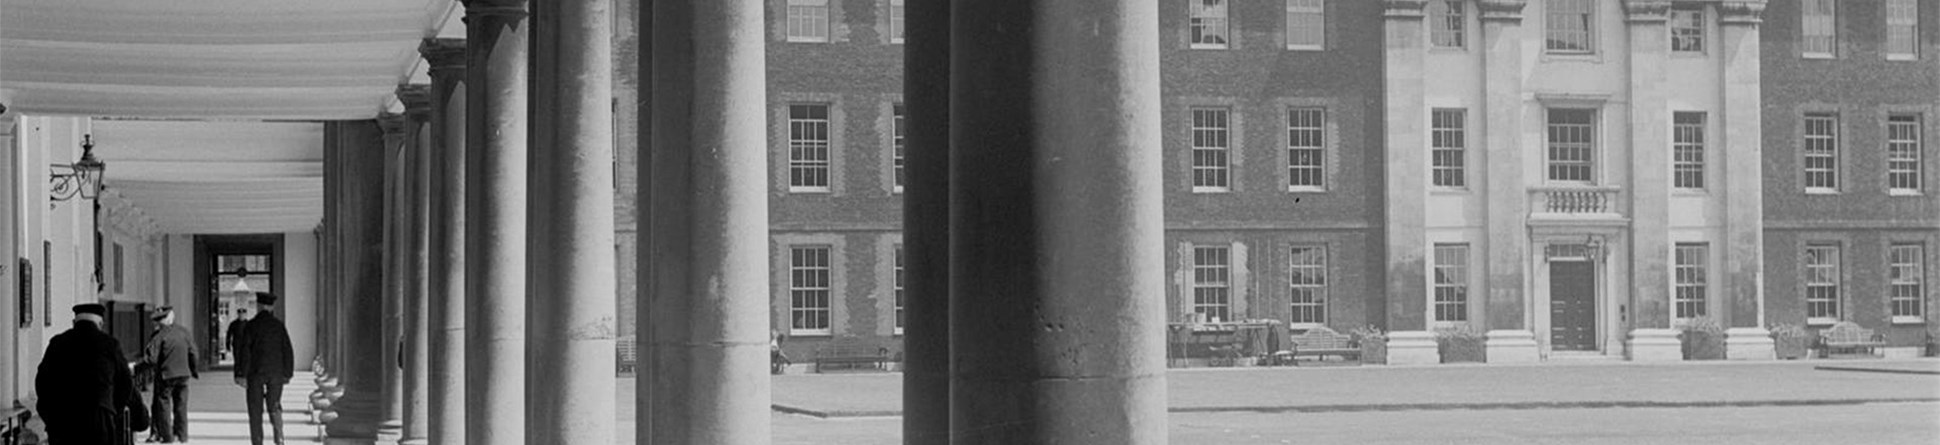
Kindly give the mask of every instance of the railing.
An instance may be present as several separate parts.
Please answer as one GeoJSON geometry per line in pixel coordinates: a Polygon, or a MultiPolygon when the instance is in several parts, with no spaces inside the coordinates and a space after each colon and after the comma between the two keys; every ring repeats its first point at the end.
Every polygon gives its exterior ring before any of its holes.
{"type": "Polygon", "coordinates": [[[1613,215],[1620,214],[1620,189],[1612,187],[1553,187],[1531,189],[1532,200],[1536,205],[1532,206],[1532,213],[1559,215],[1613,215]]]}

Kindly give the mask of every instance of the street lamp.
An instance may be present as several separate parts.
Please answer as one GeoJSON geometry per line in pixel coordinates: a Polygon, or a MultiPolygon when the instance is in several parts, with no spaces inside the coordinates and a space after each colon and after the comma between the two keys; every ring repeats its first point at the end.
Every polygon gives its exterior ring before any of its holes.
{"type": "Polygon", "coordinates": [[[55,164],[51,166],[54,170],[50,175],[50,197],[55,201],[66,201],[77,196],[89,200],[97,199],[104,187],[105,164],[94,157],[92,150],[94,146],[90,135],[84,135],[83,146],[84,152],[80,160],[72,164],[55,164]]]}

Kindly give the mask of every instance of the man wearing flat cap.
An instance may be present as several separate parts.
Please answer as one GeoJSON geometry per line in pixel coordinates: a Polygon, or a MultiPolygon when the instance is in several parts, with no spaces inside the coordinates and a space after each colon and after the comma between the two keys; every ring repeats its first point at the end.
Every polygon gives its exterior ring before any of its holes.
{"type": "Polygon", "coordinates": [[[99,303],[85,303],[74,306],[75,318],[74,327],[52,338],[44,354],[35,383],[38,399],[37,411],[45,423],[48,443],[54,445],[89,445],[118,444],[132,441],[132,431],[147,430],[148,416],[135,390],[128,365],[118,342],[102,328],[107,308],[99,303]]]}
{"type": "Polygon", "coordinates": [[[197,361],[197,351],[187,329],[176,324],[176,316],[172,307],[164,306],[154,311],[151,316],[160,326],[155,335],[144,348],[138,369],[152,369],[155,388],[153,399],[154,441],[161,443],[187,442],[187,421],[186,392],[189,378],[199,378],[199,373],[195,368],[197,361]]]}
{"type": "Polygon", "coordinates": [[[292,379],[294,368],[292,345],[284,324],[274,313],[277,295],[266,292],[256,292],[257,314],[244,325],[244,334],[238,340],[239,346],[235,368],[236,382],[245,387],[251,442],[255,445],[263,444],[262,420],[266,409],[273,429],[275,445],[284,445],[282,411],[280,405],[283,386],[292,379]]]}

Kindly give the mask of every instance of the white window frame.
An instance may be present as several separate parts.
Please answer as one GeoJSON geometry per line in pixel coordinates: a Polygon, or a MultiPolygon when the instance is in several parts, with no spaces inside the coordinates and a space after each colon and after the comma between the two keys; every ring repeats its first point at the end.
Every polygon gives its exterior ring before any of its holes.
{"type": "Polygon", "coordinates": [[[1814,194],[1828,194],[1837,193],[1840,188],[1840,116],[1834,113],[1823,113],[1816,112],[1805,114],[1802,119],[1801,160],[1801,182],[1806,192],[1814,194]]]}
{"type": "Polygon", "coordinates": [[[906,167],[907,131],[906,123],[907,115],[907,109],[905,104],[898,102],[891,105],[892,120],[891,127],[892,186],[892,193],[903,193],[906,182],[907,171],[906,167]]]}
{"type": "Polygon", "coordinates": [[[889,34],[889,44],[905,44],[906,34],[905,0],[888,0],[889,34]]]}
{"type": "Polygon", "coordinates": [[[1325,0],[1286,0],[1285,41],[1285,48],[1289,50],[1324,50],[1326,45],[1326,23],[1325,14],[1326,4],[1325,0]]]}
{"type": "Polygon", "coordinates": [[[1672,273],[1674,290],[1673,295],[1672,316],[1673,320],[1687,320],[1708,315],[1709,293],[1708,267],[1709,261],[1709,244],[1702,242],[1674,243],[1672,273]]]}
{"type": "Polygon", "coordinates": [[[1290,291],[1289,296],[1289,326],[1296,329],[1309,329],[1325,325],[1329,319],[1328,304],[1330,294],[1328,286],[1328,251],[1323,245],[1297,245],[1289,248],[1288,274],[1290,291]],[[1302,263],[1303,252],[1310,252],[1306,258],[1312,258],[1313,263],[1302,263]],[[1313,316],[1303,318],[1303,314],[1313,316]]]}
{"type": "Polygon", "coordinates": [[[1920,50],[1920,21],[1918,0],[1887,0],[1885,7],[1886,35],[1883,51],[1887,60],[1902,61],[1919,60],[1920,50]]]}
{"type": "Polygon", "coordinates": [[[1840,246],[1832,243],[1812,243],[1806,245],[1801,260],[1802,268],[1801,283],[1805,314],[1809,325],[1828,325],[1836,323],[1840,318],[1843,311],[1843,297],[1840,246]],[[1819,312],[1818,308],[1826,308],[1830,312],[1819,312]],[[1815,257],[1823,260],[1815,263],[1815,257]],[[1818,294],[1830,296],[1821,297],[1814,295],[1818,294]]]}
{"type": "Polygon", "coordinates": [[[1429,299],[1429,316],[1431,321],[1439,325],[1467,323],[1471,318],[1469,312],[1471,300],[1470,289],[1473,269],[1470,265],[1470,249],[1468,243],[1433,243],[1431,250],[1431,283],[1429,299]]]}
{"type": "Polygon", "coordinates": [[[1545,110],[1545,180],[1552,183],[1594,184],[1598,179],[1600,125],[1601,113],[1596,108],[1564,107],[1553,107],[1545,110]],[[1580,113],[1587,114],[1588,122],[1558,122],[1558,113],[1580,113]],[[1576,133],[1568,130],[1581,130],[1576,133]],[[1581,155],[1577,156],[1562,156],[1558,155],[1581,155]]]}
{"type": "Polygon", "coordinates": [[[1430,135],[1431,186],[1446,189],[1467,189],[1466,167],[1467,163],[1466,108],[1436,108],[1431,110],[1430,135]]]}
{"type": "Polygon", "coordinates": [[[788,191],[792,193],[826,193],[831,191],[833,160],[833,106],[825,103],[797,103],[788,105],[789,174],[788,191]],[[806,111],[819,109],[822,115],[818,118],[806,111]],[[798,116],[798,109],[804,113],[798,116]]]}
{"type": "Polygon", "coordinates": [[[1232,281],[1231,277],[1232,265],[1231,247],[1226,245],[1201,245],[1192,247],[1193,254],[1192,313],[1203,314],[1207,322],[1233,320],[1232,281]]]}
{"type": "Polygon", "coordinates": [[[1434,0],[1427,5],[1429,18],[1430,34],[1430,44],[1432,48],[1455,49],[1465,48],[1468,37],[1466,0],[1434,0]]]}
{"type": "Polygon", "coordinates": [[[1192,192],[1197,193],[1223,193],[1232,191],[1231,154],[1231,112],[1228,108],[1210,107],[1189,108],[1192,170],[1190,177],[1192,192]]]}
{"type": "Polygon", "coordinates": [[[788,0],[786,16],[786,42],[825,43],[830,42],[831,15],[830,0],[788,0]]]}
{"type": "Polygon", "coordinates": [[[1889,311],[1892,323],[1920,323],[1924,321],[1924,311],[1926,286],[1925,253],[1924,244],[1915,242],[1900,243],[1896,242],[1888,245],[1888,293],[1889,311]]]}
{"type": "Polygon", "coordinates": [[[1707,152],[1706,133],[1709,117],[1706,112],[1680,111],[1673,113],[1672,177],[1674,189],[1685,190],[1704,190],[1707,184],[1706,165],[1707,152]]]}
{"type": "Polygon", "coordinates": [[[1327,170],[1330,141],[1328,130],[1329,114],[1326,108],[1309,106],[1293,106],[1286,109],[1286,127],[1287,191],[1292,192],[1321,192],[1326,190],[1328,177],[1327,170]]]}
{"type": "Polygon", "coordinates": [[[1598,50],[1597,39],[1597,10],[1598,0],[1548,0],[1545,6],[1544,48],[1546,53],[1557,54],[1593,54],[1598,50]],[[1562,29],[1558,25],[1581,20],[1584,29],[1562,29]],[[1559,43],[1578,43],[1582,47],[1558,46],[1559,43]],[[1565,7],[1578,7],[1580,11],[1565,7]]]}
{"type": "Polygon", "coordinates": [[[834,335],[833,310],[835,290],[833,286],[834,271],[832,261],[832,247],[827,245],[800,245],[790,246],[789,281],[790,335],[834,335]],[[819,327],[814,322],[819,313],[821,323],[819,327]],[[820,306],[814,305],[819,294],[820,306]]]}
{"type": "Polygon", "coordinates": [[[1802,58],[1819,58],[1828,59],[1836,57],[1838,44],[1837,29],[1837,9],[1835,0],[1800,0],[1801,15],[1800,48],[1802,58]]]}
{"type": "Polygon", "coordinates": [[[1189,49],[1226,49],[1230,47],[1232,39],[1230,14],[1231,4],[1234,0],[1188,0],[1189,27],[1188,31],[1189,49]]]}
{"type": "Polygon", "coordinates": [[[893,285],[892,292],[892,305],[893,309],[892,322],[894,334],[899,335],[904,334],[906,323],[906,281],[905,252],[903,244],[896,244],[893,251],[892,274],[893,285]]]}
{"type": "Polygon", "coordinates": [[[1707,44],[1707,35],[1708,15],[1704,6],[1679,4],[1670,9],[1670,19],[1668,25],[1670,51],[1674,53],[1701,54],[1706,52],[1707,44]]]}
{"type": "Polygon", "coordinates": [[[1904,113],[1888,114],[1886,129],[1887,182],[1889,194],[1897,196],[1914,196],[1922,194],[1923,182],[1923,145],[1922,116],[1918,114],[1904,113]]]}

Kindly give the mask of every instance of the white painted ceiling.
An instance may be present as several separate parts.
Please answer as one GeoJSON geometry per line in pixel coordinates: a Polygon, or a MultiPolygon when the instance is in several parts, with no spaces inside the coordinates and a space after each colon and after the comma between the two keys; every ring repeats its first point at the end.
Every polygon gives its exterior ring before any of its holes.
{"type": "Polygon", "coordinates": [[[399,109],[393,94],[398,84],[425,81],[417,46],[426,36],[463,37],[456,0],[0,0],[0,93],[13,113],[94,117],[95,155],[108,164],[107,183],[153,218],[166,232],[207,234],[306,231],[316,227],[322,214],[322,120],[370,119],[382,111],[399,109]]]}

